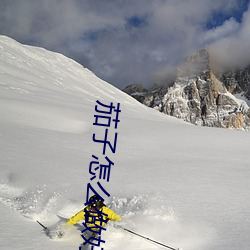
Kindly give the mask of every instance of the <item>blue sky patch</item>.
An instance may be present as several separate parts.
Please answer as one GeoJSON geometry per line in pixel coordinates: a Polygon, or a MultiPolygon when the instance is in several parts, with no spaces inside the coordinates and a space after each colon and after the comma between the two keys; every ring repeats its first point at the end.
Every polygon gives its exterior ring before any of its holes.
{"type": "Polygon", "coordinates": [[[141,17],[134,15],[136,16],[132,16],[128,18],[127,18],[126,22],[127,21],[128,26],[136,28],[138,28],[142,26],[145,26],[147,23],[147,19],[145,17],[141,17]]]}
{"type": "Polygon", "coordinates": [[[228,20],[233,17],[238,23],[241,23],[244,12],[248,9],[249,0],[242,0],[238,1],[238,8],[233,10],[232,12],[228,13],[223,12],[223,10],[214,12],[211,17],[209,21],[206,23],[205,28],[208,29],[212,29],[222,25],[226,20],[228,20]]]}

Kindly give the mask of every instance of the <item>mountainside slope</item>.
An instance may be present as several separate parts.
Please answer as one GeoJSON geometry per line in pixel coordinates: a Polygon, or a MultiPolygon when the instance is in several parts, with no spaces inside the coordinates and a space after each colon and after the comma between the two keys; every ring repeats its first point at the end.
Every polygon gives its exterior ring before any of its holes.
{"type": "MultiPolygon", "coordinates": [[[[250,245],[249,234],[250,196],[249,148],[250,134],[240,131],[205,128],[191,125],[172,117],[164,115],[139,103],[134,99],[98,78],[91,72],[64,56],[38,48],[22,45],[6,37],[0,37],[0,194],[1,230],[0,249],[53,249],[68,250],[78,249],[82,241],[80,227],[72,227],[61,240],[51,240],[42,231],[41,227],[36,223],[37,219],[50,227],[59,221],[58,215],[68,218],[83,208],[86,197],[86,187],[90,180],[89,166],[93,155],[104,161],[103,144],[92,141],[93,133],[100,140],[104,138],[105,128],[94,126],[96,100],[101,101],[107,105],[113,102],[115,106],[119,101],[121,111],[117,130],[111,126],[108,130],[108,139],[112,141],[116,131],[118,134],[115,154],[108,147],[106,154],[114,163],[111,169],[110,181],[99,180],[110,196],[105,198],[105,203],[123,217],[122,226],[153,239],[173,247],[181,247],[185,250],[239,249],[248,250],[250,245]]],[[[115,228],[110,224],[103,236],[106,241],[102,248],[112,250],[122,250],[139,249],[149,250],[162,248],[145,240],[115,228]]],[[[94,188],[99,187],[92,181],[94,188]]]]}

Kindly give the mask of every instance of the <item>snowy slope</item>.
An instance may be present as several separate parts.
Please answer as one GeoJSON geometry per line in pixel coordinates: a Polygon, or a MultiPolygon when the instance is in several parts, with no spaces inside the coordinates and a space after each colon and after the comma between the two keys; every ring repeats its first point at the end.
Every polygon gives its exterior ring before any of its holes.
{"type": "MultiPolygon", "coordinates": [[[[104,128],[93,126],[96,101],[121,103],[121,110],[116,153],[106,153],[115,164],[111,169],[110,183],[105,183],[105,187],[111,195],[106,201],[108,205],[123,217],[122,226],[173,247],[181,247],[186,250],[235,249],[248,250],[250,246],[249,233],[250,203],[249,199],[250,189],[249,146],[250,136],[248,132],[206,128],[193,126],[159,113],[142,105],[133,99],[97,77],[92,73],[75,62],[61,55],[39,48],[22,45],[9,38],[0,36],[0,150],[1,159],[0,168],[0,211],[2,215],[0,249],[30,249],[78,249],[81,242],[80,231],[74,226],[62,240],[51,240],[42,232],[41,227],[34,221],[38,219],[51,227],[59,220],[57,216],[69,217],[83,208],[86,195],[86,186],[90,179],[89,166],[93,154],[101,157],[102,145],[92,141],[92,134],[103,135],[104,128]]],[[[104,235],[106,242],[103,247],[110,250],[145,249],[164,249],[159,246],[109,225],[104,235]]],[[[113,135],[116,131],[110,127],[109,136],[113,135]]]]}

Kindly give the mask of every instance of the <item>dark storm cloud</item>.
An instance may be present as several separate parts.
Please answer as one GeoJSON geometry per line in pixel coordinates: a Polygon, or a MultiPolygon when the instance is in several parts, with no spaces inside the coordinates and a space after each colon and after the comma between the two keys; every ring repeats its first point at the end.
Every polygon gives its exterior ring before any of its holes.
{"type": "Polygon", "coordinates": [[[21,42],[40,46],[63,53],[81,63],[102,78],[121,88],[131,83],[142,83],[147,86],[155,82],[163,80],[168,72],[181,60],[198,49],[211,45],[215,54],[220,53],[220,57],[227,62],[231,60],[225,48],[231,49],[238,45],[242,47],[241,55],[244,55],[244,50],[249,48],[246,40],[250,37],[249,26],[249,13],[246,11],[242,19],[232,17],[237,9],[239,14],[239,8],[243,8],[242,1],[234,0],[199,0],[187,0],[183,1],[167,0],[78,0],[46,0],[42,1],[24,0],[0,0],[0,33],[14,38],[21,42]],[[226,17],[216,20],[210,18],[216,16],[226,17]]]}

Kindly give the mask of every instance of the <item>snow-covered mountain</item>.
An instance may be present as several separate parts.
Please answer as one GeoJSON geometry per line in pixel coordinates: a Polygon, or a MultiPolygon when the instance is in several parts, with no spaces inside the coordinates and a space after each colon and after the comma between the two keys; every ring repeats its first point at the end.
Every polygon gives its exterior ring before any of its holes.
{"type": "Polygon", "coordinates": [[[230,93],[237,94],[241,96],[241,98],[244,97],[247,99],[248,103],[250,103],[250,66],[247,66],[249,67],[227,70],[226,69],[223,73],[219,72],[216,74],[219,80],[224,83],[227,89],[230,93]]]}
{"type": "MultiPolygon", "coordinates": [[[[73,227],[67,231],[64,238],[51,240],[43,232],[41,227],[36,223],[37,219],[51,228],[59,221],[58,215],[68,218],[84,207],[87,185],[90,181],[89,166],[93,155],[98,156],[100,160],[104,160],[103,145],[92,140],[94,133],[96,138],[102,140],[105,134],[105,128],[95,126],[95,107],[97,100],[107,105],[120,103],[119,123],[117,129],[110,127],[108,131],[108,139],[112,140],[114,133],[118,131],[116,151],[114,154],[108,147],[106,155],[113,161],[109,183],[99,180],[110,196],[105,198],[106,204],[123,217],[122,226],[174,248],[180,247],[186,250],[233,250],[237,249],[248,250],[250,245],[249,232],[250,204],[249,197],[250,193],[249,148],[250,134],[242,131],[217,129],[195,126],[142,105],[131,97],[98,78],[91,72],[70,59],[58,54],[39,48],[22,45],[8,37],[0,36],[0,196],[1,228],[0,248],[5,250],[50,249],[71,250],[78,249],[82,241],[80,227],[73,227]]],[[[121,229],[114,228],[111,222],[103,236],[106,241],[102,248],[112,250],[119,249],[123,250],[140,249],[147,250],[164,248],[121,229]]],[[[94,188],[99,187],[93,183],[94,188]]]]}
{"type": "Polygon", "coordinates": [[[229,71],[223,73],[214,71],[209,52],[204,49],[190,57],[177,69],[177,76],[174,82],[171,86],[157,86],[148,91],[143,89],[138,89],[138,86],[132,85],[124,89],[124,92],[128,93],[147,106],[155,108],[161,112],[181,119],[194,124],[212,127],[234,128],[241,129],[249,129],[250,125],[250,109],[247,103],[250,103],[248,99],[250,86],[249,69],[229,71]]]}

